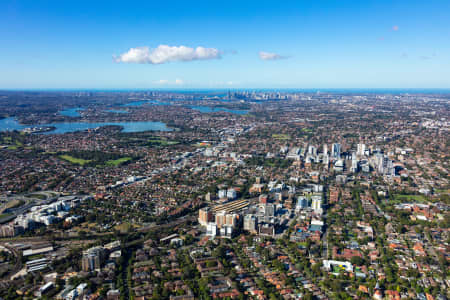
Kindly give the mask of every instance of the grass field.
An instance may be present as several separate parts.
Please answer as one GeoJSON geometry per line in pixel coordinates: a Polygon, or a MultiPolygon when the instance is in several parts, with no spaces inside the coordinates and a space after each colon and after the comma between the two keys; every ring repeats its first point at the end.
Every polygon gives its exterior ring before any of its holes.
{"type": "Polygon", "coordinates": [[[421,195],[409,195],[399,194],[395,194],[394,196],[394,200],[396,201],[403,202],[407,201],[422,202],[426,202],[427,200],[427,198],[425,196],[421,195]]]}
{"type": "Polygon", "coordinates": [[[23,200],[19,200],[15,199],[8,202],[8,203],[4,205],[1,211],[8,209],[14,208],[22,206],[25,202],[23,200]]]}
{"type": "Polygon", "coordinates": [[[126,222],[124,223],[123,223],[119,225],[114,226],[114,230],[115,229],[121,232],[122,233],[131,232],[129,231],[133,229],[133,227],[130,223],[126,222]]]}
{"type": "Polygon", "coordinates": [[[450,194],[450,189],[435,189],[436,192],[440,194],[450,194]]]}
{"type": "Polygon", "coordinates": [[[124,163],[129,161],[133,159],[130,157],[124,157],[114,160],[110,160],[105,163],[108,166],[117,166],[124,163]]]}
{"type": "Polygon", "coordinates": [[[0,214],[0,219],[1,219],[12,216],[12,214],[8,213],[2,213],[4,214],[0,214]]]}
{"type": "Polygon", "coordinates": [[[1,214],[0,215],[0,224],[2,224],[10,221],[14,218],[13,214],[5,213],[1,214]]]}
{"type": "Polygon", "coordinates": [[[42,200],[46,200],[47,198],[47,196],[43,194],[30,194],[32,195],[28,195],[32,198],[37,198],[42,200]]]}
{"type": "Polygon", "coordinates": [[[272,138],[279,140],[287,140],[291,139],[290,135],[286,134],[272,134],[272,138]]]}
{"type": "Polygon", "coordinates": [[[60,155],[60,158],[67,161],[72,163],[75,164],[84,165],[92,161],[93,160],[86,160],[70,156],[71,155],[60,155]]]}
{"type": "Polygon", "coordinates": [[[162,146],[166,146],[175,145],[179,143],[180,142],[167,140],[165,139],[157,138],[153,138],[149,140],[149,144],[151,145],[162,146]]]}

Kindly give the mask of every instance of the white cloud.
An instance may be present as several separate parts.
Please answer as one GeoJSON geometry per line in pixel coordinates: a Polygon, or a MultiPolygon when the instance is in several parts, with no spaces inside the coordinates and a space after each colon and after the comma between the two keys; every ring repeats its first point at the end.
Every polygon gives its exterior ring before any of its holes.
{"type": "Polygon", "coordinates": [[[200,47],[192,48],[184,46],[176,46],[160,45],[156,48],[152,49],[146,46],[142,47],[131,48],[126,52],[118,56],[114,56],[115,62],[147,64],[160,64],[179,61],[184,62],[198,60],[219,59],[221,56],[221,52],[217,49],[200,47]]]}
{"type": "Polygon", "coordinates": [[[425,55],[420,56],[419,58],[423,60],[428,60],[432,59],[436,57],[436,55],[434,52],[431,56],[425,55]]]}
{"type": "Polygon", "coordinates": [[[170,82],[168,80],[162,79],[157,81],[154,83],[161,84],[167,84],[170,82]]]}
{"type": "Polygon", "coordinates": [[[260,50],[259,55],[260,59],[267,61],[268,60],[276,60],[289,58],[287,56],[283,56],[275,53],[272,53],[261,51],[260,50]]]}
{"type": "Polygon", "coordinates": [[[184,80],[180,79],[176,79],[172,81],[172,80],[161,79],[153,82],[156,84],[163,85],[183,85],[185,83],[184,80]]]}

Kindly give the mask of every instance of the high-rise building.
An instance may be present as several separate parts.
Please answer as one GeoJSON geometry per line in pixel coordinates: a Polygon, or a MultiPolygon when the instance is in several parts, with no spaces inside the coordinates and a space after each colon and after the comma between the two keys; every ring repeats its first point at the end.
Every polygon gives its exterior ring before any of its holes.
{"type": "Polygon", "coordinates": [[[334,164],[334,170],[337,172],[343,172],[344,168],[344,161],[340,159],[338,159],[334,164]]]}
{"type": "Polygon", "coordinates": [[[259,202],[263,204],[266,204],[268,201],[268,195],[266,194],[261,194],[259,197],[259,202]]]}
{"type": "Polygon", "coordinates": [[[210,202],[212,197],[211,198],[211,193],[209,192],[205,194],[205,201],[210,202]]]}
{"type": "Polygon", "coordinates": [[[221,189],[220,191],[219,189],[218,196],[220,199],[228,197],[227,196],[227,190],[223,189],[221,189]]]}
{"type": "Polygon", "coordinates": [[[226,194],[228,199],[232,200],[236,199],[237,195],[236,190],[232,188],[231,188],[227,190],[227,194],[226,194]]]}
{"type": "Polygon", "coordinates": [[[364,156],[365,154],[366,149],[365,144],[357,144],[357,150],[356,154],[359,156],[364,156]]]}
{"type": "Polygon", "coordinates": [[[237,221],[238,217],[237,214],[227,214],[225,211],[221,211],[217,213],[215,217],[215,222],[217,226],[219,229],[226,225],[234,227],[237,225],[237,221]]]}
{"type": "Polygon", "coordinates": [[[357,172],[358,170],[358,161],[357,159],[352,157],[351,166],[351,172],[357,172]]]}
{"type": "Polygon", "coordinates": [[[202,208],[199,210],[199,214],[198,221],[200,225],[206,226],[206,224],[214,220],[212,210],[208,207],[204,207],[206,208],[202,208]]]}
{"type": "Polygon", "coordinates": [[[247,214],[249,215],[245,215],[244,218],[243,229],[250,232],[256,233],[257,231],[257,217],[251,214],[247,214]]]}
{"type": "Polygon", "coordinates": [[[104,257],[104,248],[99,246],[97,246],[89,249],[83,252],[82,263],[82,270],[87,272],[95,270],[97,270],[97,271],[101,269],[101,265],[103,261],[104,257]]]}
{"type": "Polygon", "coordinates": [[[269,203],[264,205],[264,210],[265,216],[269,217],[273,217],[275,214],[275,206],[273,204],[269,203]]]}
{"type": "Polygon", "coordinates": [[[341,144],[337,143],[334,143],[332,146],[332,157],[336,159],[339,159],[341,155],[341,144]]]}
{"type": "Polygon", "coordinates": [[[315,195],[311,197],[312,202],[311,206],[314,211],[314,212],[318,213],[322,213],[322,197],[318,195],[315,195]]]}
{"type": "Polygon", "coordinates": [[[308,200],[303,196],[299,196],[297,200],[296,209],[298,211],[304,209],[308,207],[308,200]]]}
{"type": "Polygon", "coordinates": [[[310,156],[314,156],[314,158],[317,154],[317,148],[311,145],[308,148],[308,153],[310,156]]]}
{"type": "Polygon", "coordinates": [[[220,235],[223,237],[232,238],[233,236],[234,231],[234,227],[233,226],[225,225],[220,230],[220,235]]]}
{"type": "Polygon", "coordinates": [[[207,236],[211,236],[213,237],[217,235],[217,227],[216,223],[212,222],[211,222],[206,225],[206,234],[207,236]]]}

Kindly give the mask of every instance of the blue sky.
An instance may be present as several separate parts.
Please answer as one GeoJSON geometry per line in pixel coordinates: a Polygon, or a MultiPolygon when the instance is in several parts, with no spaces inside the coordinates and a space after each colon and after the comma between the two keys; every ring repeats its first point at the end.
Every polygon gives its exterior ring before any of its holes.
{"type": "Polygon", "coordinates": [[[133,88],[357,88],[450,88],[450,1],[415,0],[313,1],[140,1],[20,1],[2,0],[0,6],[0,89],[67,88],[105,88],[110,89],[133,88]]]}

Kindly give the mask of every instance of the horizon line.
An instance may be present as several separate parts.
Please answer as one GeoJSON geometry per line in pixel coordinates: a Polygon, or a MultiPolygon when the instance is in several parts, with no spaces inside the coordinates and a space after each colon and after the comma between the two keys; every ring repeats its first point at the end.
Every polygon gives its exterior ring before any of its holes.
{"type": "Polygon", "coordinates": [[[435,87],[431,88],[427,87],[416,87],[412,88],[400,87],[361,87],[363,88],[349,87],[338,88],[330,87],[321,87],[303,88],[285,87],[281,88],[269,87],[265,88],[259,87],[224,88],[220,87],[212,88],[184,88],[180,87],[152,88],[72,88],[69,87],[65,88],[0,88],[0,92],[30,92],[37,91],[41,92],[48,91],[52,92],[63,91],[119,91],[123,92],[130,91],[174,91],[180,92],[187,91],[241,91],[289,91],[293,92],[298,91],[321,91],[319,90],[328,91],[372,91],[381,90],[390,91],[388,90],[397,91],[450,91],[450,87],[435,87]]]}

